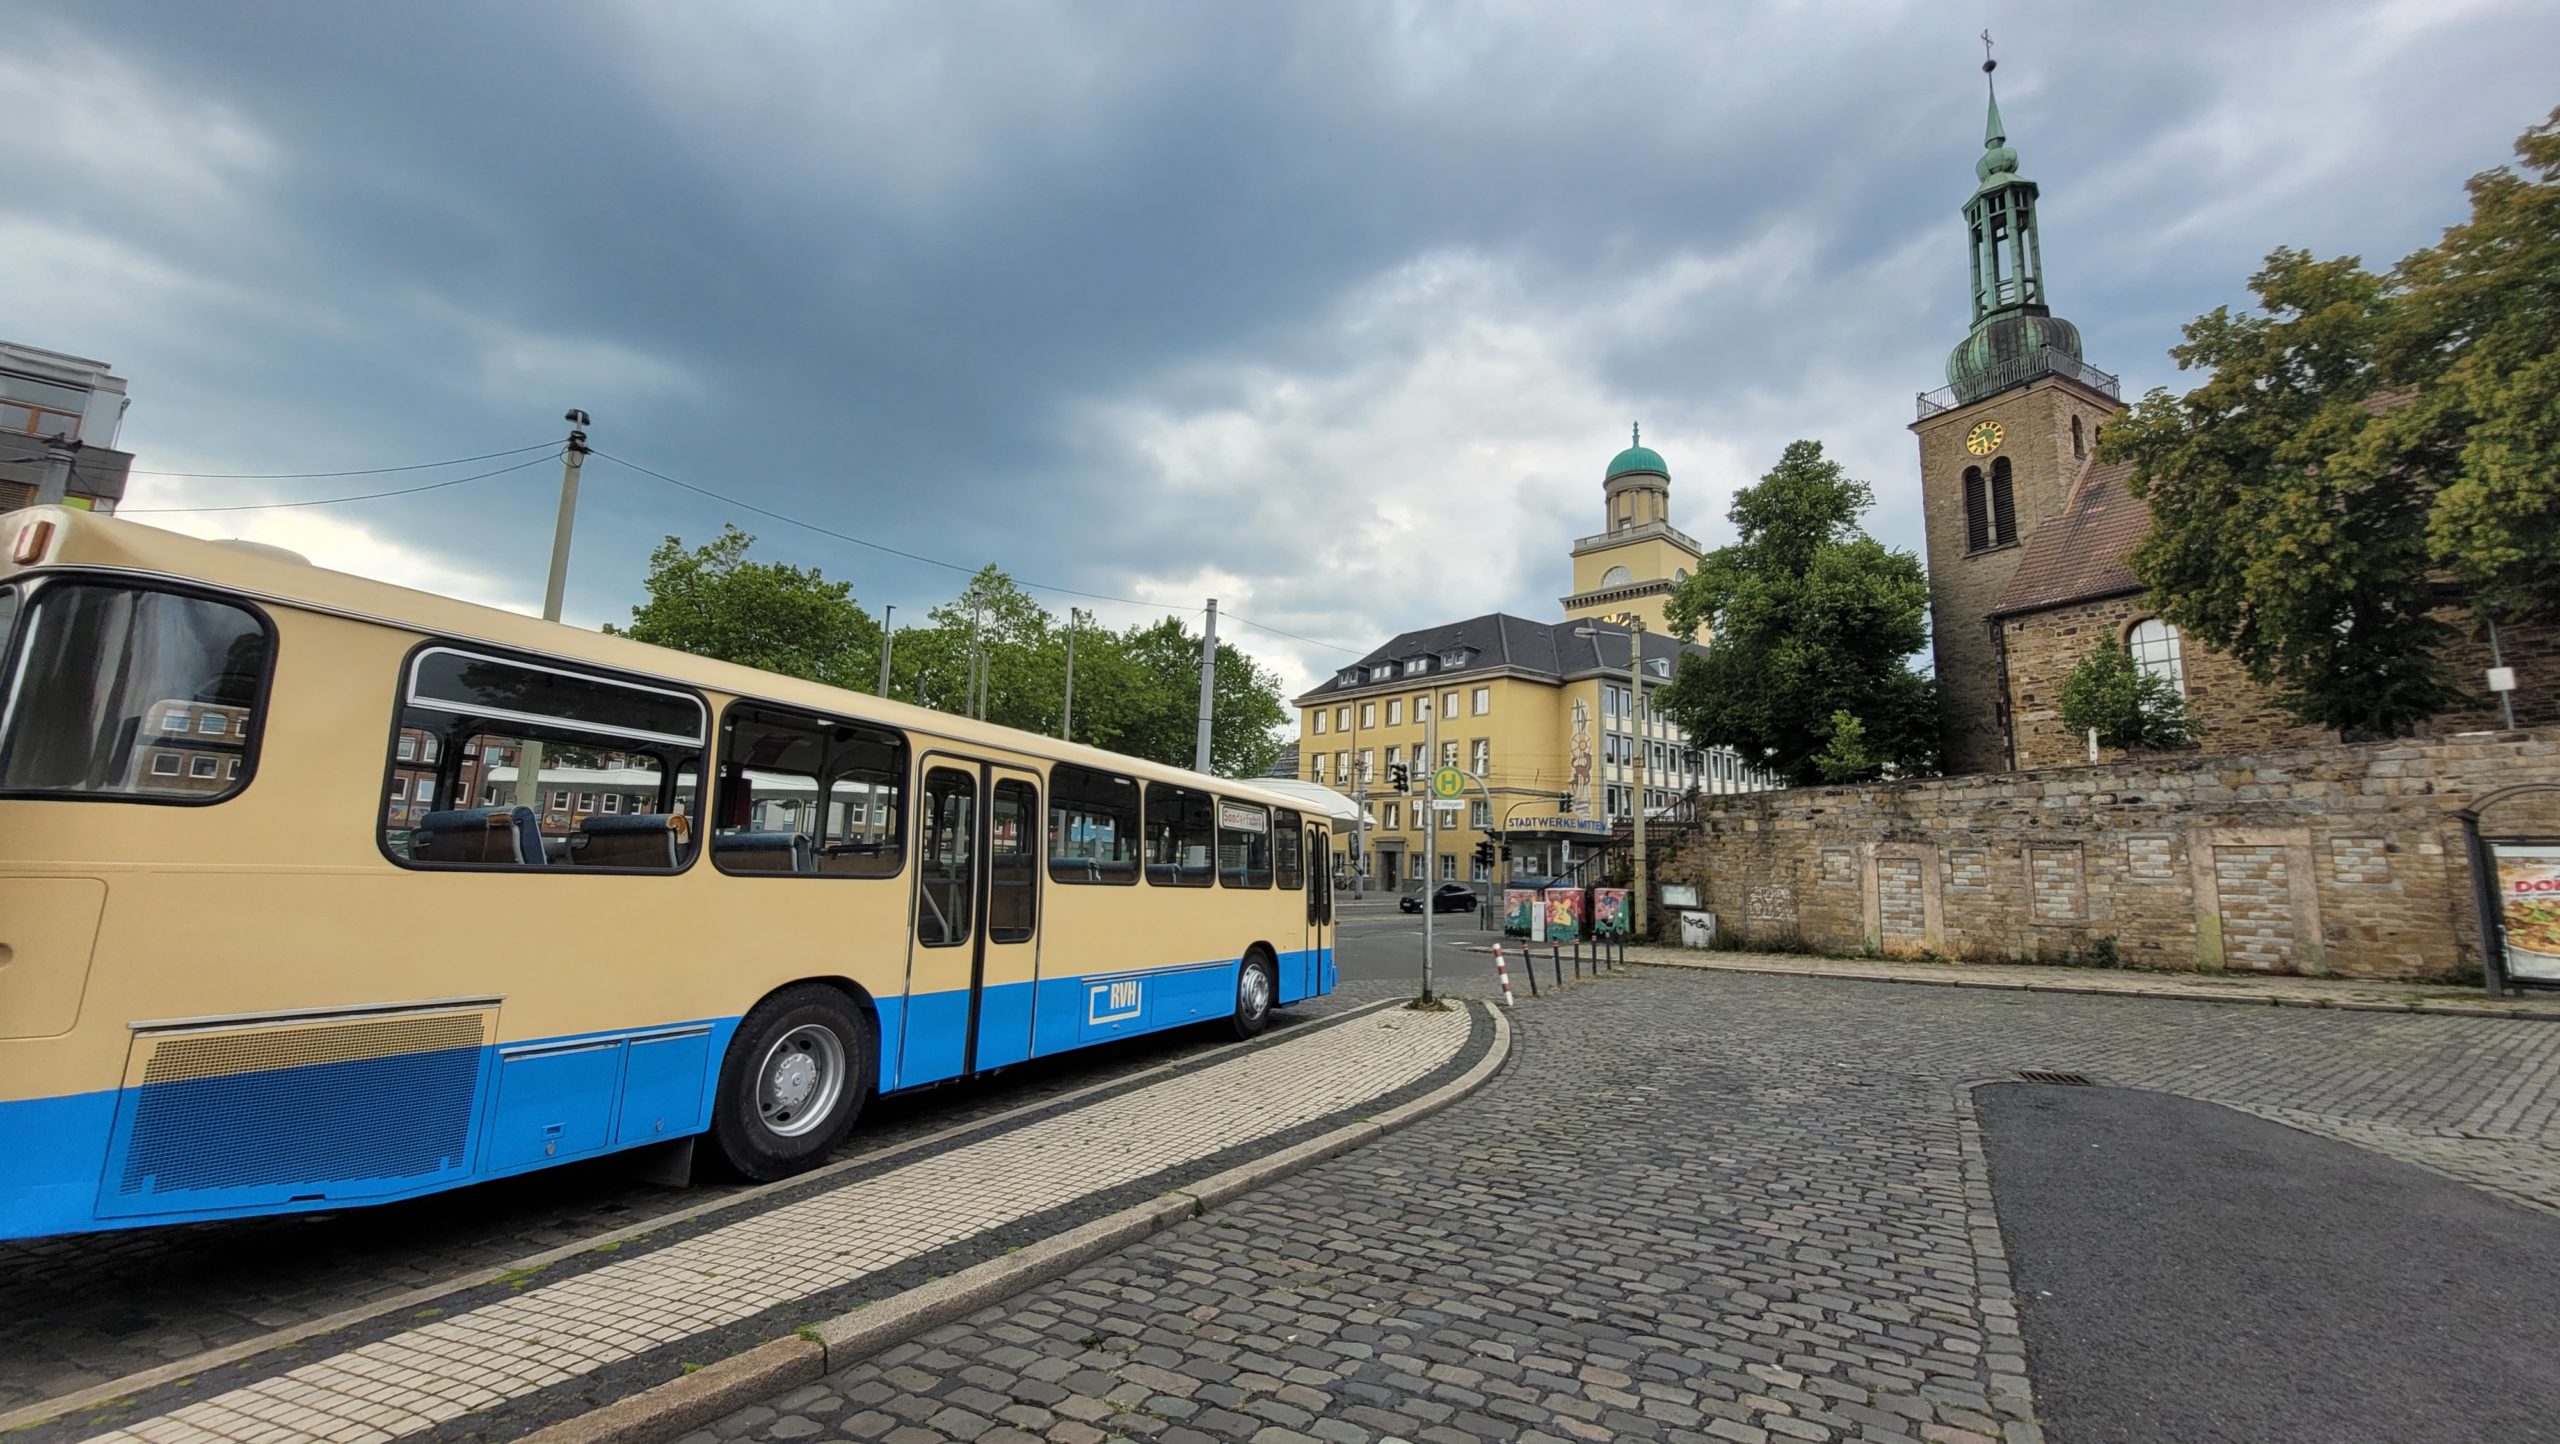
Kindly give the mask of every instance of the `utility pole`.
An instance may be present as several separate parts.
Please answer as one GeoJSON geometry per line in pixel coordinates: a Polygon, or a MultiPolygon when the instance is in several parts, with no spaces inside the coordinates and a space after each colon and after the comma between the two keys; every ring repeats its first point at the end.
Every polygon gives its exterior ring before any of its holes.
{"type": "Polygon", "coordinates": [[[1211,772],[1211,751],[1215,666],[1217,602],[1214,597],[1207,600],[1206,619],[1203,642],[1194,771],[1205,774],[1211,772]]]}
{"type": "MultiPolygon", "coordinates": [[[[1433,999],[1433,960],[1435,943],[1436,893],[1438,882],[1436,863],[1437,815],[1436,788],[1425,786],[1421,800],[1427,809],[1424,829],[1425,851],[1423,871],[1422,912],[1425,919],[1421,1001],[1428,1003],[1433,999]]],[[[1439,718],[1438,693],[1436,688],[1426,696],[1429,709],[1425,724],[1426,736],[1425,746],[1435,773],[1438,763],[1437,725],[1439,718]]],[[[1419,775],[1422,770],[1417,766],[1407,777],[1419,775]]]]}
{"type": "Polygon", "coordinates": [[[884,606],[882,626],[882,654],[880,664],[877,694],[885,699],[891,675],[891,662],[894,639],[893,621],[895,608],[893,604],[884,606]]]}
{"type": "Polygon", "coordinates": [[[1357,812],[1353,833],[1352,875],[1355,900],[1365,900],[1365,832],[1368,815],[1367,789],[1368,775],[1359,746],[1359,701],[1355,698],[1351,705],[1351,746],[1348,757],[1352,773],[1353,796],[1357,812]]]}
{"type": "MultiPolygon", "coordinates": [[[[589,414],[573,407],[563,415],[571,427],[563,448],[563,474],[546,586],[543,619],[558,622],[562,611],[575,515],[580,473],[588,447],[585,428],[592,424],[589,414]]],[[[546,800],[540,783],[544,748],[539,741],[527,737],[518,748],[516,805],[531,808],[539,835],[546,800]]]]}
{"type": "Polygon", "coordinates": [[[1645,765],[1650,742],[1643,678],[1641,643],[1645,630],[1641,617],[1629,615],[1630,664],[1632,724],[1636,732],[1634,772],[1635,802],[1632,841],[1633,858],[1634,930],[1636,941],[1646,941],[1646,885],[1647,881],[1645,765]]]}
{"type": "Polygon", "coordinates": [[[1060,740],[1071,740],[1071,731],[1075,662],[1075,644],[1079,610],[1071,605],[1067,629],[1065,652],[1066,671],[1063,697],[1060,740]]]}
{"type": "Polygon", "coordinates": [[[964,693],[964,715],[976,720],[982,716],[981,703],[982,631],[981,613],[983,598],[972,595],[972,636],[966,687],[964,693]]]}

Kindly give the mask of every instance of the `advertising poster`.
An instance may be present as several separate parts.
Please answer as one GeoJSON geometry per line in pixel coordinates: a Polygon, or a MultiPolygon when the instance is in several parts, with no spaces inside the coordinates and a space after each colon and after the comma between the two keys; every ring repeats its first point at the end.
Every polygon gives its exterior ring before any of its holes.
{"type": "Polygon", "coordinates": [[[1593,889],[1593,933],[1594,937],[1623,938],[1630,936],[1632,926],[1631,894],[1628,889],[1593,889]]]}
{"type": "Polygon", "coordinates": [[[1535,941],[1543,940],[1538,893],[1533,888],[1507,888],[1504,893],[1505,934],[1535,941]]]}
{"type": "Polygon", "coordinates": [[[2493,844],[2502,914],[2501,921],[2507,975],[2516,980],[2560,983],[2560,847],[2493,844]]]}
{"type": "Polygon", "coordinates": [[[1544,892],[1545,942],[1569,943],[1579,940],[1583,934],[1584,908],[1584,893],[1578,889],[1552,889],[1544,892]]]}

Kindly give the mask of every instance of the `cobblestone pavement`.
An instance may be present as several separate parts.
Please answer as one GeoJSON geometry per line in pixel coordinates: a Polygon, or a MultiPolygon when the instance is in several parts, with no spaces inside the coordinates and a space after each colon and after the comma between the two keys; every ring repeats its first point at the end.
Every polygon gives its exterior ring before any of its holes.
{"type": "MultiPolygon", "coordinates": [[[[497,1298],[470,1302],[286,1370],[287,1358],[232,1388],[209,1383],[186,1403],[147,1398],[122,1427],[88,1436],[106,1444],[376,1444],[479,1415],[680,1344],[719,1358],[735,1342],[717,1331],[762,1318],[786,1331],[836,1312],[784,1317],[776,1313],[963,1245],[1143,1183],[1152,1185],[1189,1166],[1356,1109],[1432,1074],[1464,1053],[1478,1022],[1467,1010],[1423,1014],[1390,1008],[1168,1077],[811,1191],[615,1257],[497,1298]]],[[[597,1401],[582,1388],[573,1392],[580,1408],[597,1401]]]]}
{"type": "Polygon", "coordinates": [[[1686,1444],[1837,1440],[2035,1444],[2027,1359],[1961,1083],[2039,1067],[2222,1102],[2408,1158],[2540,1207],[2560,1206],[2560,1029],[2541,1022],[2291,1010],[1647,969],[1570,988],[1516,1009],[1513,1061],[1487,1088],[1445,1113],[851,1369],[734,1414],[685,1441],[855,1439],[897,1444],[1245,1440],[1260,1444],[1664,1439],[1686,1444]]]}
{"type": "MultiPolygon", "coordinates": [[[[0,1244],[0,1412],[414,1291],[747,1191],[742,1186],[706,1183],[679,1190],[640,1181],[628,1159],[606,1159],[376,1208],[0,1244]]],[[[834,1159],[855,1160],[940,1129],[1033,1108],[1066,1093],[1167,1064],[1215,1057],[1231,1047],[1222,1030],[1190,1030],[1132,1040],[1011,1069],[991,1078],[876,1101],[834,1159]]],[[[1297,1005],[1277,1015],[1277,1036],[1350,1007],[1338,996],[1297,1005]]]]}

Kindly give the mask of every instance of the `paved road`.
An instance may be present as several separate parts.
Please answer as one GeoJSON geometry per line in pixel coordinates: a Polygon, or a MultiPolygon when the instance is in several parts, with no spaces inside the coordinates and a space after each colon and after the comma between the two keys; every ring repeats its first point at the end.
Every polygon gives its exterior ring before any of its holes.
{"type": "Polygon", "coordinates": [[[2414,1166],[2208,1104],[2148,1091],[2003,1084],[1976,1092],[1999,1218],[2015,1273],[2042,1419],[2050,1437],[2071,1444],[2326,1444],[2365,1438],[2479,1444],[2560,1437],[2560,1218],[2502,1201],[2414,1166]]]}
{"type": "MultiPolygon", "coordinates": [[[[854,1369],[735,1414],[687,1443],[853,1438],[1094,1444],[1115,1435],[1167,1444],[1497,1440],[1888,1441],[1900,1444],[2036,1444],[2017,1302],[1960,1084],[2029,1068],[2060,1069],[2226,1103],[2452,1170],[2477,1183],[2560,1208],[2560,1027],[2542,1023],[2303,1011],[1649,970],[1579,986],[1515,1009],[1515,1061],[1487,1089],[1450,1111],[854,1369]]],[[[2373,1363],[2383,1387],[2432,1369],[2429,1351],[2413,1346],[2373,1363]]],[[[2438,1223],[2406,1215],[2375,1225],[2405,1239],[2438,1223]]],[[[2285,1347],[2317,1351],[2323,1326],[2304,1320],[2285,1347]]],[[[2437,1436],[2347,1430],[2330,1442],[2437,1436]]]]}
{"type": "MultiPolygon", "coordinates": [[[[1410,989],[1419,989],[1423,939],[1423,917],[1397,912],[1391,898],[1376,896],[1365,902],[1345,902],[1338,910],[1337,966],[1344,983],[1398,984],[1410,989]]],[[[1490,957],[1465,950],[1468,945],[1487,945],[1500,935],[1480,930],[1473,913],[1443,913],[1436,916],[1435,989],[1456,997],[1489,997],[1493,992],[1490,957]]]]}

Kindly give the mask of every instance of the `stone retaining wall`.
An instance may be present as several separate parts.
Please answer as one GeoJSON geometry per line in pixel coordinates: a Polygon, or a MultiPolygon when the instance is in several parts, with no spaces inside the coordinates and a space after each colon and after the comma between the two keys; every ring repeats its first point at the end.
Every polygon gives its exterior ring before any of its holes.
{"type": "MultiPolygon", "coordinates": [[[[2143,757],[2105,764],[1877,786],[1806,789],[1708,799],[1697,836],[1656,853],[1655,883],[1692,883],[1740,945],[2000,960],[2116,960],[2127,966],[2422,979],[2465,973],[2479,966],[2463,835],[2452,814],[2475,796],[2521,781],[2560,782],[2560,728],[2395,743],[2295,748],[2240,755],[2143,757]]],[[[2546,796],[2502,804],[2486,818],[2492,835],[2560,837],[2560,806],[2546,796]]]]}

